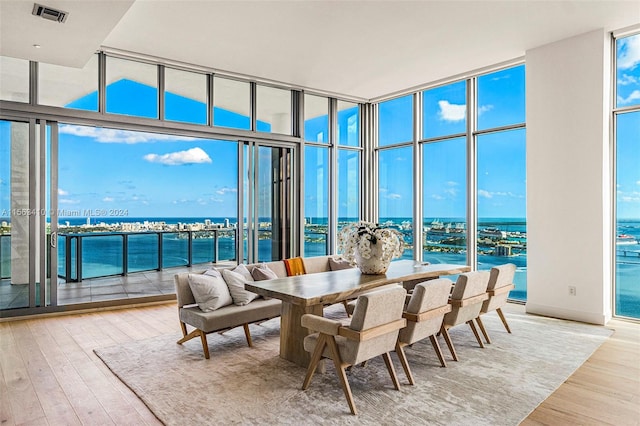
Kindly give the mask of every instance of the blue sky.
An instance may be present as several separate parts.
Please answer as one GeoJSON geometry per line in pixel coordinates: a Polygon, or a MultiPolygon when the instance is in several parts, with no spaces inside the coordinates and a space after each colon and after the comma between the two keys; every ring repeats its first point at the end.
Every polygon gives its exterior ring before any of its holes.
{"type": "MultiPolygon", "coordinates": [[[[526,136],[524,130],[516,130],[478,137],[478,162],[477,173],[478,213],[480,218],[507,217],[524,218],[526,214],[526,175],[525,162],[526,136]]],[[[464,137],[427,143],[423,149],[423,168],[424,216],[428,218],[464,218],[466,214],[467,183],[466,144],[464,137]]],[[[478,128],[485,129],[525,122],[525,66],[519,66],[483,76],[478,79],[478,128]]],[[[411,217],[413,207],[413,157],[411,148],[395,148],[380,152],[380,179],[379,183],[380,205],[380,217],[411,217]]],[[[466,132],[466,82],[458,82],[423,92],[423,139],[462,134],[466,132]]],[[[380,123],[379,140],[381,147],[412,140],[412,95],[385,102],[379,106],[380,123]]]]}
{"type": "MultiPolygon", "coordinates": [[[[237,202],[237,142],[187,138],[69,125],[60,125],[59,209],[71,211],[90,209],[125,209],[130,217],[235,217],[237,202]]],[[[525,129],[480,136],[478,142],[478,211],[480,217],[525,217],[526,211],[525,129]]],[[[425,217],[463,218],[466,210],[466,152],[464,138],[457,138],[425,145],[422,161],[425,171],[423,183],[425,217]]],[[[525,118],[524,102],[525,70],[523,65],[478,78],[478,126],[482,129],[523,122],[525,118]]],[[[640,113],[620,115],[617,137],[618,152],[617,197],[618,217],[625,218],[640,218],[640,113]]],[[[413,159],[410,147],[380,151],[380,217],[411,217],[413,208],[413,159]]],[[[465,132],[466,87],[463,81],[424,92],[423,139],[465,132]]],[[[640,104],[640,36],[617,40],[617,107],[640,104]]],[[[108,110],[154,117],[156,89],[122,81],[109,86],[108,110]],[[137,102],[128,102],[135,90],[137,102]]],[[[380,141],[383,146],[412,139],[411,96],[390,101],[380,105],[380,141]]],[[[175,120],[205,123],[206,113],[202,103],[168,94],[167,109],[175,120]]],[[[307,179],[305,215],[319,215],[327,210],[326,177],[316,174],[316,179],[307,179]]],[[[8,209],[10,157],[9,143],[1,143],[0,148],[0,208],[8,209]]],[[[248,118],[225,111],[216,111],[217,124],[240,128],[248,128],[248,118]]],[[[353,216],[357,209],[358,192],[340,194],[339,216],[353,216]]],[[[346,115],[339,123],[342,136],[351,146],[355,140],[348,135],[357,133],[354,120],[346,115]]],[[[320,118],[306,122],[305,131],[309,134],[326,134],[326,118],[320,118]]],[[[95,110],[97,103],[96,93],[92,93],[72,103],[70,107],[95,110]]],[[[0,122],[1,141],[9,141],[9,125],[0,122]]],[[[339,177],[343,181],[353,182],[353,172],[344,167],[339,177]]],[[[265,131],[269,124],[259,123],[265,131]]],[[[318,161],[310,155],[308,161],[318,161]]]]}
{"type": "MultiPolygon", "coordinates": [[[[619,218],[640,218],[640,112],[619,115],[616,138],[617,148],[617,180],[616,184],[617,198],[617,214],[619,218]]],[[[616,102],[618,107],[623,107],[640,104],[640,35],[619,39],[616,46],[617,63],[616,82],[617,97],[616,102]]]]}

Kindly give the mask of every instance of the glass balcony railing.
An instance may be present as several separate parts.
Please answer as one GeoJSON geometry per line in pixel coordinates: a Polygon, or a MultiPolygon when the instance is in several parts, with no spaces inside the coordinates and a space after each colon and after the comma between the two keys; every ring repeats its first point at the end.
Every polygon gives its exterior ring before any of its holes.
{"type": "Polygon", "coordinates": [[[236,230],[222,228],[208,231],[169,231],[90,233],[58,234],[58,276],[68,282],[76,282],[85,279],[127,274],[137,272],[163,269],[204,263],[236,260],[235,244],[236,230]]]}

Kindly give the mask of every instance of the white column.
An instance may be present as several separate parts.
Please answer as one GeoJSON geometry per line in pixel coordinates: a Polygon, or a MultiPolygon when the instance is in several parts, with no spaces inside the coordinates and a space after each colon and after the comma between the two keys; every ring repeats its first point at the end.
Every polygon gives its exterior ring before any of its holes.
{"type": "Polygon", "coordinates": [[[609,142],[610,90],[610,37],[604,30],[598,30],[526,51],[527,164],[528,290],[526,312],[601,324],[605,324],[611,317],[612,256],[612,221],[609,142]],[[569,286],[575,287],[576,295],[570,295],[569,286]]]}

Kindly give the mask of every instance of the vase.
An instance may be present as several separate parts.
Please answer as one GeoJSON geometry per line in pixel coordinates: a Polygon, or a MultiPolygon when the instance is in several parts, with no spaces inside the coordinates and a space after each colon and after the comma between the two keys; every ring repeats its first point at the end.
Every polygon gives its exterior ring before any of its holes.
{"type": "Polygon", "coordinates": [[[354,252],[356,264],[363,274],[385,274],[389,266],[391,259],[387,260],[382,260],[382,253],[381,244],[371,244],[371,255],[369,259],[363,258],[358,249],[354,252]]]}

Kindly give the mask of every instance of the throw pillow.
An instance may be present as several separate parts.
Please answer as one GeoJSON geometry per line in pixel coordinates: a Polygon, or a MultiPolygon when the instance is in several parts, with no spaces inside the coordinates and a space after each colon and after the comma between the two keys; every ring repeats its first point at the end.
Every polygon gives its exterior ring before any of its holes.
{"type": "MultiPolygon", "coordinates": [[[[242,306],[247,304],[258,297],[258,295],[252,292],[245,290],[244,285],[248,281],[243,274],[230,270],[224,269],[222,273],[227,285],[234,304],[242,306]]],[[[254,279],[249,275],[250,281],[254,279]]]]}
{"type": "Polygon", "coordinates": [[[228,289],[227,285],[224,280],[220,275],[217,276],[201,274],[189,274],[188,277],[189,286],[200,309],[205,312],[210,312],[232,303],[232,298],[228,289]]]}
{"type": "Polygon", "coordinates": [[[333,271],[345,269],[350,269],[354,267],[345,259],[329,257],[329,262],[330,270],[333,271]]]}
{"type": "Polygon", "coordinates": [[[255,267],[254,267],[251,273],[254,280],[257,281],[276,279],[279,278],[274,271],[269,268],[266,264],[261,264],[255,267]]]}
{"type": "Polygon", "coordinates": [[[305,271],[304,264],[301,257],[294,257],[296,258],[285,259],[283,260],[285,264],[287,275],[290,276],[304,275],[306,273],[305,271]]]}

